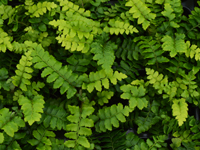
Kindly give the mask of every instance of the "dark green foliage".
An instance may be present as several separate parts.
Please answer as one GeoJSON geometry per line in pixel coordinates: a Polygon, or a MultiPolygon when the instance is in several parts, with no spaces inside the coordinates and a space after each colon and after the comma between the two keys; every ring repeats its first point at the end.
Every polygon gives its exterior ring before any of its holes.
{"type": "Polygon", "coordinates": [[[194,107],[200,107],[200,41],[199,29],[200,25],[200,8],[196,7],[188,16],[183,16],[183,8],[180,0],[120,0],[116,1],[100,0],[19,0],[18,6],[12,5],[13,0],[0,0],[0,150],[107,150],[167,150],[171,148],[175,150],[197,150],[200,146],[200,124],[197,117],[191,116],[194,107]],[[148,135],[145,139],[143,135],[148,135]]]}

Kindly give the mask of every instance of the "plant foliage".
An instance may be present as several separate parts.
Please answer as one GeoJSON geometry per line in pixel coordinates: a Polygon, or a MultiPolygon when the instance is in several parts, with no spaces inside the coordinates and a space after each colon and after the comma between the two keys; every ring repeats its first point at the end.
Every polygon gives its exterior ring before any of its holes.
{"type": "Polygon", "coordinates": [[[200,145],[200,124],[198,115],[194,117],[192,113],[194,107],[197,111],[200,106],[200,39],[199,29],[200,25],[200,1],[189,16],[185,14],[180,0],[120,0],[116,1],[104,0],[20,0],[16,1],[8,0],[0,0],[0,150],[33,150],[111,150],[166,150],[171,148],[176,150],[199,149],[200,145]]]}

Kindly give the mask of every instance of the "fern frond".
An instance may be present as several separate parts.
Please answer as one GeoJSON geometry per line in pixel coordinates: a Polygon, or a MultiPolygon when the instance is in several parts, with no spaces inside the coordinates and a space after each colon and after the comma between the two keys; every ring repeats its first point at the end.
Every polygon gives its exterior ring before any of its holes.
{"type": "Polygon", "coordinates": [[[62,6],[62,10],[63,12],[68,11],[75,12],[86,17],[90,17],[90,13],[92,13],[88,10],[83,9],[85,8],[79,8],[79,6],[74,4],[74,3],[71,2],[67,0],[56,0],[60,2],[60,6],[62,6]]]}
{"type": "Polygon", "coordinates": [[[56,37],[59,43],[63,43],[62,44],[61,46],[65,47],[65,49],[69,50],[72,52],[76,50],[77,51],[82,51],[80,52],[85,53],[88,51],[93,40],[94,35],[99,34],[103,31],[100,27],[100,23],[86,17],[90,16],[90,12],[89,11],[83,12],[86,10],[82,8],[79,9],[79,6],[72,3],[72,2],[60,0],[60,3],[62,7],[62,11],[64,11],[66,15],[66,17],[61,17],[61,19],[56,21],[54,20],[49,22],[49,24],[55,27],[58,27],[58,32],[59,30],[60,35],[56,37]]]}
{"type": "Polygon", "coordinates": [[[106,132],[100,135],[99,138],[101,142],[102,147],[101,145],[101,147],[106,150],[112,149],[119,150],[126,149],[125,142],[125,140],[126,132],[123,131],[119,129],[117,129],[115,130],[106,132]]]}
{"type": "Polygon", "coordinates": [[[106,71],[104,72],[108,73],[112,70],[111,68],[113,64],[115,59],[114,50],[117,49],[117,45],[116,45],[112,42],[106,42],[109,38],[108,34],[103,33],[101,37],[100,36],[97,42],[93,42],[91,45],[91,52],[95,54],[93,58],[95,60],[97,60],[97,64],[100,65],[102,65],[102,68],[106,71]]]}
{"type": "Polygon", "coordinates": [[[10,89],[10,86],[7,82],[7,80],[9,76],[8,77],[8,72],[6,68],[1,68],[0,71],[0,90],[2,88],[7,91],[11,90],[10,89]]]}
{"type": "Polygon", "coordinates": [[[200,68],[199,67],[195,67],[195,65],[192,70],[187,74],[189,75],[187,75],[182,79],[183,83],[187,86],[187,90],[186,88],[183,93],[180,95],[185,98],[192,97],[194,98],[200,95],[200,94],[197,90],[197,86],[198,87],[196,82],[192,80],[195,80],[196,76],[195,78],[195,74],[196,74],[198,73],[200,68]]]}
{"type": "Polygon", "coordinates": [[[43,100],[43,96],[39,95],[34,96],[31,100],[26,97],[25,97],[21,95],[21,97],[20,95],[18,102],[20,106],[21,104],[21,109],[23,110],[24,118],[25,116],[24,120],[30,124],[28,125],[32,125],[35,121],[40,121],[41,115],[42,112],[43,114],[43,110],[45,101],[43,100]]]}
{"type": "Polygon", "coordinates": [[[69,70],[70,69],[74,72],[76,72],[80,74],[81,74],[87,71],[88,69],[87,64],[88,66],[90,62],[91,64],[92,56],[92,55],[73,54],[72,56],[68,57],[67,62],[71,65],[67,65],[69,66],[69,70]]]}
{"type": "Polygon", "coordinates": [[[133,109],[137,106],[141,111],[144,107],[147,107],[148,103],[148,102],[145,97],[146,90],[145,89],[143,86],[141,86],[138,88],[137,86],[133,86],[129,84],[128,85],[124,85],[119,88],[123,91],[123,93],[120,97],[124,99],[128,99],[129,101],[129,105],[131,109],[133,109]]]}
{"type": "Polygon", "coordinates": [[[175,92],[177,91],[177,87],[173,84],[176,84],[172,82],[169,83],[168,81],[168,77],[166,75],[164,78],[163,74],[159,74],[158,72],[153,70],[153,69],[146,68],[147,76],[148,74],[147,79],[149,79],[149,83],[152,84],[155,89],[158,90],[159,95],[160,94],[162,94],[162,92],[167,93],[162,95],[164,96],[162,97],[164,98],[168,98],[168,96],[171,100],[177,93],[175,92]]]}
{"type": "Polygon", "coordinates": [[[66,130],[67,118],[66,120],[67,115],[66,111],[63,108],[59,107],[46,103],[44,109],[43,108],[44,112],[42,115],[42,118],[40,120],[41,123],[42,121],[45,128],[51,127],[52,129],[56,129],[60,130],[62,129],[66,130]]]}
{"type": "Polygon", "coordinates": [[[196,47],[198,46],[193,44],[194,45],[190,45],[190,41],[187,41],[186,43],[187,47],[187,51],[185,53],[186,57],[190,57],[192,59],[193,58],[197,61],[199,61],[200,59],[200,48],[196,47]]]}
{"type": "Polygon", "coordinates": [[[113,19],[110,19],[108,23],[110,26],[109,28],[109,26],[105,26],[103,30],[104,32],[108,33],[112,34],[110,35],[117,34],[115,35],[126,33],[127,35],[129,34],[133,34],[134,32],[137,33],[139,32],[134,26],[129,24],[130,23],[125,23],[125,22],[113,19]]]}
{"type": "Polygon", "coordinates": [[[135,38],[134,41],[135,42],[139,40],[140,40],[137,44],[137,45],[142,51],[143,58],[148,60],[147,65],[154,65],[156,64],[158,69],[158,64],[161,63],[169,62],[169,59],[168,58],[163,56],[164,51],[161,48],[161,44],[159,44],[157,40],[152,39],[152,37],[138,37],[140,38],[135,38]]]}
{"type": "Polygon", "coordinates": [[[104,107],[103,109],[99,109],[97,116],[98,116],[100,120],[97,121],[95,125],[96,131],[99,132],[106,132],[106,130],[112,130],[112,126],[116,127],[117,129],[119,126],[119,122],[125,122],[126,120],[125,116],[129,116],[129,113],[133,111],[133,109],[131,109],[127,106],[126,105],[123,109],[123,105],[120,103],[117,105],[115,105],[115,104],[110,107],[104,107]]]}
{"type": "Polygon", "coordinates": [[[152,112],[149,112],[147,116],[143,117],[139,116],[135,117],[134,123],[135,122],[138,126],[137,133],[139,134],[149,130],[150,128],[158,122],[159,122],[161,118],[159,116],[155,116],[152,112]]]}
{"type": "Polygon", "coordinates": [[[12,77],[13,81],[12,82],[15,86],[19,86],[23,91],[27,91],[27,85],[30,85],[31,84],[30,80],[32,76],[31,74],[33,71],[32,67],[31,69],[32,61],[31,63],[32,58],[31,55],[31,51],[29,51],[25,53],[25,57],[23,54],[20,60],[18,65],[16,66],[17,68],[16,72],[15,70],[16,75],[12,77]]]}
{"type": "Polygon", "coordinates": [[[153,140],[151,139],[147,139],[146,143],[143,139],[141,139],[136,135],[132,132],[130,132],[130,133],[126,135],[126,146],[131,149],[128,150],[135,150],[139,149],[137,150],[143,149],[141,150],[146,149],[156,149],[154,150],[159,149],[165,148],[168,146],[166,145],[168,144],[164,143],[167,138],[167,136],[166,135],[154,136],[153,135],[153,140]]]}
{"type": "Polygon", "coordinates": [[[37,5],[35,4],[27,6],[26,9],[29,11],[24,14],[29,15],[31,16],[29,17],[39,17],[45,13],[47,12],[47,10],[51,11],[51,10],[56,8],[58,6],[53,2],[49,2],[46,1],[42,2],[38,2],[37,5]]]}
{"type": "Polygon", "coordinates": [[[5,53],[8,48],[11,52],[13,49],[13,47],[11,43],[12,39],[9,35],[8,37],[8,34],[6,32],[5,33],[1,27],[0,30],[0,52],[4,52],[5,53]]]}
{"type": "MultiPolygon", "coordinates": [[[[5,133],[11,137],[14,137],[16,131],[17,132],[19,129],[19,127],[25,127],[25,122],[21,119],[22,118],[18,116],[13,112],[9,111],[9,109],[7,108],[4,108],[0,109],[0,130],[3,130],[5,133]]],[[[4,140],[4,134],[2,133],[0,133],[1,141],[2,144],[4,140]]]]}
{"type": "Polygon", "coordinates": [[[67,98],[71,98],[77,91],[75,87],[80,87],[82,83],[83,80],[87,80],[84,78],[88,78],[84,75],[78,76],[78,75],[72,72],[73,71],[69,69],[68,66],[63,66],[62,68],[62,63],[61,63],[58,61],[46,51],[40,46],[42,45],[38,45],[35,47],[35,51],[32,54],[33,58],[32,62],[35,63],[34,67],[38,69],[44,69],[41,74],[41,75],[43,78],[47,76],[47,82],[50,83],[54,82],[53,87],[55,89],[60,88],[60,93],[63,94],[66,92],[67,92],[67,98]]]}
{"type": "Polygon", "coordinates": [[[89,77],[89,81],[83,83],[82,85],[82,89],[86,89],[91,93],[94,89],[95,87],[97,91],[101,92],[102,91],[102,87],[103,85],[105,89],[109,89],[109,79],[111,83],[115,85],[117,84],[117,80],[121,81],[121,80],[126,78],[127,76],[125,74],[117,72],[119,71],[112,72],[114,71],[109,72],[109,74],[105,73],[105,72],[102,68],[102,70],[95,72],[90,72],[89,77]]]}
{"type": "Polygon", "coordinates": [[[163,16],[167,17],[169,19],[169,23],[171,27],[177,28],[181,27],[174,21],[172,20],[174,20],[176,16],[174,12],[174,8],[173,10],[172,7],[169,3],[165,3],[164,6],[165,10],[161,12],[163,16]]]}
{"type": "Polygon", "coordinates": [[[98,100],[98,104],[102,106],[106,103],[108,103],[108,101],[114,94],[114,92],[110,91],[103,91],[101,92],[97,92],[98,100]]]}
{"type": "Polygon", "coordinates": [[[90,148],[91,146],[86,136],[90,136],[92,134],[92,130],[90,128],[94,126],[93,120],[88,118],[87,117],[91,115],[94,111],[94,108],[91,106],[86,106],[86,105],[82,107],[82,111],[78,106],[72,106],[68,105],[69,111],[72,113],[67,118],[71,123],[66,126],[66,129],[70,132],[65,133],[65,136],[71,140],[68,140],[64,143],[66,147],[71,147],[76,149],[79,145],[84,147],[86,148],[90,148]]]}
{"type": "Polygon", "coordinates": [[[133,40],[132,38],[126,38],[122,41],[121,42],[119,38],[117,42],[117,43],[119,46],[117,49],[115,54],[117,58],[122,58],[123,60],[127,60],[127,59],[131,61],[138,60],[139,58],[139,56],[141,51],[134,41],[133,40]]]}
{"type": "Polygon", "coordinates": [[[181,126],[188,116],[188,104],[186,103],[184,98],[182,98],[177,100],[175,99],[174,98],[172,108],[173,112],[173,116],[176,116],[176,118],[178,121],[179,126],[181,126]]]}
{"type": "Polygon", "coordinates": [[[151,11],[146,5],[143,1],[139,0],[129,0],[126,4],[125,6],[128,6],[132,8],[129,10],[129,14],[130,13],[134,15],[131,17],[136,18],[138,18],[138,22],[136,23],[141,24],[142,24],[143,29],[146,30],[150,25],[150,21],[154,19],[155,19],[156,15],[157,14],[151,13],[151,11]]]}
{"type": "Polygon", "coordinates": [[[52,143],[50,139],[48,138],[54,137],[56,136],[54,132],[53,131],[49,131],[44,128],[43,126],[40,126],[36,129],[38,130],[33,130],[32,134],[34,138],[33,139],[29,139],[27,142],[31,144],[31,146],[36,146],[36,148],[37,150],[46,149],[51,149],[52,143]]]}
{"type": "Polygon", "coordinates": [[[163,45],[162,43],[162,47],[164,51],[168,51],[170,52],[170,56],[173,57],[174,57],[179,53],[185,53],[187,51],[187,47],[185,41],[184,43],[184,39],[185,35],[183,34],[177,34],[179,33],[175,34],[175,38],[170,37],[169,35],[165,35],[162,39],[163,45]]]}
{"type": "Polygon", "coordinates": [[[1,144],[0,145],[0,149],[4,150],[9,149],[13,149],[13,148],[21,150],[22,149],[22,145],[21,147],[19,140],[23,140],[23,138],[24,138],[26,134],[25,132],[21,133],[18,132],[14,134],[14,137],[11,137],[4,133],[3,134],[4,138],[4,142],[1,144]]]}

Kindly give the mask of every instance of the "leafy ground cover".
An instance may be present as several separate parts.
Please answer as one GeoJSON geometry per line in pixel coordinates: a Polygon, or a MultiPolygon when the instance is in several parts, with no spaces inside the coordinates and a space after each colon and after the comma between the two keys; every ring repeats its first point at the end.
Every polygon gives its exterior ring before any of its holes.
{"type": "Polygon", "coordinates": [[[79,150],[148,150],[166,150],[170,149],[181,150],[200,150],[200,125],[198,119],[189,113],[189,106],[198,108],[200,100],[199,94],[200,74],[200,34],[199,30],[200,24],[200,8],[196,7],[189,15],[185,15],[180,0],[121,0],[117,1],[97,0],[23,0],[13,2],[9,0],[0,0],[0,150],[68,150],[72,149],[79,150]]]}

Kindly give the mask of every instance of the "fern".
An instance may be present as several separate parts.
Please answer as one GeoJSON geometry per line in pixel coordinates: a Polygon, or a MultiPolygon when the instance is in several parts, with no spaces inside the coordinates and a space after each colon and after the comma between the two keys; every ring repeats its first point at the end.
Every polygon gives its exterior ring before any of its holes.
{"type": "MultiPolygon", "coordinates": [[[[152,39],[152,37],[141,37],[140,36],[141,40],[141,41],[137,43],[137,45],[142,51],[142,55],[145,57],[143,58],[148,60],[146,64],[149,65],[155,65],[155,63],[158,69],[158,64],[160,63],[164,63],[169,62],[169,59],[166,57],[165,57],[161,55],[165,52],[161,49],[161,44],[158,43],[157,40],[152,39]]],[[[140,40],[139,38],[135,38],[134,41],[135,42],[139,40],[140,40]]]]}
{"type": "Polygon", "coordinates": [[[144,108],[145,107],[147,107],[148,102],[145,97],[145,88],[142,86],[139,87],[139,88],[135,86],[133,86],[129,84],[128,85],[124,85],[119,88],[124,92],[121,96],[121,98],[126,99],[130,100],[129,101],[129,105],[131,109],[133,109],[137,106],[140,110],[144,108]]]}
{"type": "Polygon", "coordinates": [[[67,131],[70,131],[67,133],[65,133],[65,135],[68,139],[69,138],[73,140],[68,140],[64,143],[66,147],[72,147],[76,149],[77,148],[81,146],[88,148],[91,146],[86,136],[90,136],[92,133],[91,129],[90,128],[94,126],[93,120],[86,117],[92,114],[94,110],[94,108],[90,106],[83,106],[81,110],[80,109],[79,107],[75,106],[70,106],[69,104],[68,108],[72,115],[70,115],[66,118],[72,123],[66,126],[67,131]]]}
{"type": "Polygon", "coordinates": [[[40,121],[41,115],[40,113],[43,113],[44,103],[45,103],[43,99],[43,96],[39,95],[32,97],[34,98],[30,100],[30,99],[21,95],[18,101],[19,105],[21,105],[21,109],[23,110],[24,118],[25,116],[24,120],[30,124],[28,125],[32,125],[35,121],[40,121]]]}
{"type": "Polygon", "coordinates": [[[14,137],[11,137],[6,134],[3,134],[4,138],[4,141],[6,141],[2,144],[0,144],[0,149],[4,150],[5,149],[13,149],[13,148],[21,150],[22,148],[21,149],[22,145],[21,147],[19,140],[21,140],[25,137],[26,133],[22,133],[16,132],[18,133],[15,133],[14,137]]]}
{"type": "Polygon", "coordinates": [[[154,112],[153,114],[151,110],[146,111],[148,112],[144,112],[143,110],[142,115],[136,115],[135,118],[134,122],[138,125],[137,132],[139,134],[140,134],[147,131],[152,128],[152,126],[159,122],[161,118],[161,117],[154,114],[154,112]]]}
{"type": "Polygon", "coordinates": [[[163,16],[167,17],[169,19],[169,23],[171,27],[178,28],[179,28],[179,25],[175,22],[174,21],[174,20],[176,16],[173,9],[172,8],[170,4],[171,3],[165,3],[164,8],[165,6],[165,10],[162,12],[161,12],[163,16]]]}
{"type": "Polygon", "coordinates": [[[115,94],[111,91],[101,91],[103,92],[98,92],[97,94],[98,98],[97,101],[98,99],[98,104],[102,106],[106,103],[108,103],[108,100],[112,98],[111,97],[115,94]]]}
{"type": "Polygon", "coordinates": [[[97,60],[97,64],[100,65],[102,65],[102,68],[106,71],[104,72],[109,73],[111,71],[111,67],[113,64],[115,59],[114,52],[114,51],[117,47],[114,43],[108,42],[109,43],[105,42],[109,39],[108,35],[103,33],[101,37],[98,38],[100,39],[96,42],[93,42],[91,46],[91,52],[95,54],[93,58],[95,60],[97,60]]]}
{"type": "Polygon", "coordinates": [[[96,121],[95,127],[97,132],[106,132],[106,130],[110,130],[110,131],[112,130],[112,126],[116,127],[117,129],[119,126],[119,121],[121,122],[125,122],[126,120],[125,116],[129,116],[129,113],[133,111],[133,110],[126,106],[123,109],[123,105],[120,103],[117,105],[112,105],[111,107],[107,107],[99,110],[97,116],[98,116],[100,120],[99,119],[97,123],[96,121]]]}
{"type": "MultiPolygon", "coordinates": [[[[4,131],[5,133],[11,137],[14,137],[16,131],[17,132],[19,129],[19,127],[25,127],[25,124],[21,117],[17,116],[14,112],[9,111],[9,109],[7,108],[4,108],[0,109],[0,121],[1,119],[0,125],[0,129],[4,131]]],[[[0,135],[0,141],[1,141],[0,143],[3,143],[4,139],[4,133],[1,132],[0,135]]]]}
{"type": "Polygon", "coordinates": [[[176,116],[177,121],[178,119],[179,126],[181,126],[188,116],[188,110],[187,106],[188,106],[186,102],[185,103],[185,99],[181,98],[183,99],[175,100],[177,99],[173,100],[172,110],[173,108],[173,116],[176,116]]]}
{"type": "Polygon", "coordinates": [[[104,32],[109,33],[112,35],[112,34],[116,34],[116,35],[125,33],[127,34],[131,33],[132,35],[134,32],[137,33],[139,32],[136,28],[128,23],[125,23],[121,21],[113,19],[110,19],[108,23],[111,27],[105,26],[103,30],[104,32]]]}
{"type": "Polygon", "coordinates": [[[42,45],[37,45],[37,46],[33,48],[37,49],[32,53],[33,58],[32,62],[37,64],[34,65],[35,68],[40,69],[45,68],[42,73],[41,75],[43,78],[47,76],[47,82],[49,83],[54,82],[53,87],[54,89],[60,88],[60,93],[63,94],[67,91],[67,98],[71,98],[77,91],[75,87],[82,85],[80,84],[81,80],[82,80],[87,76],[83,75],[78,77],[78,75],[73,73],[67,66],[62,67],[62,63],[59,62],[52,56],[46,51],[45,52],[41,46],[42,45]]]}
{"type": "Polygon", "coordinates": [[[200,49],[196,46],[198,45],[194,45],[194,44],[190,46],[190,41],[187,41],[186,43],[187,47],[187,51],[185,53],[186,57],[190,57],[192,60],[193,58],[197,61],[199,61],[200,59],[200,53],[199,55],[200,51],[200,49]]]}
{"type": "Polygon", "coordinates": [[[178,54],[176,53],[185,53],[187,49],[186,43],[185,43],[183,39],[184,39],[185,35],[183,34],[176,34],[175,36],[177,37],[173,38],[168,35],[167,35],[162,38],[162,42],[164,42],[162,46],[162,47],[164,51],[170,51],[170,57],[174,57],[178,54]]]}
{"type": "Polygon", "coordinates": [[[118,45],[120,45],[116,51],[115,55],[116,55],[117,58],[122,58],[123,60],[127,60],[127,59],[131,61],[135,60],[139,60],[140,53],[141,51],[138,46],[137,46],[135,42],[133,42],[132,38],[125,38],[122,42],[119,38],[117,41],[118,45]]]}
{"type": "Polygon", "coordinates": [[[19,64],[17,65],[17,69],[19,69],[15,71],[16,73],[16,75],[12,77],[13,81],[12,82],[15,86],[19,86],[23,91],[27,91],[27,85],[29,85],[32,83],[28,80],[30,80],[32,76],[30,75],[33,71],[34,70],[30,67],[32,64],[31,59],[32,61],[31,52],[32,51],[29,51],[24,54],[26,55],[21,57],[23,58],[21,58],[19,64]]]}
{"type": "Polygon", "coordinates": [[[32,134],[34,138],[28,140],[28,143],[30,143],[32,147],[33,146],[37,146],[36,148],[37,150],[46,149],[51,149],[51,146],[52,144],[49,138],[50,137],[55,137],[55,136],[54,132],[46,130],[44,127],[40,126],[36,129],[38,130],[33,130],[32,134]]]}
{"type": "Polygon", "coordinates": [[[47,10],[51,11],[51,9],[54,9],[58,6],[53,2],[48,2],[44,1],[46,2],[38,2],[37,5],[35,4],[27,6],[27,10],[29,11],[24,14],[29,15],[31,16],[29,17],[40,17],[40,15],[42,15],[47,12],[47,10]]]}
{"type": "Polygon", "coordinates": [[[106,150],[113,149],[119,150],[124,149],[126,148],[125,143],[125,138],[126,134],[125,136],[126,133],[121,130],[115,130],[111,131],[104,133],[101,135],[99,137],[101,141],[102,148],[106,150]]]}
{"type": "Polygon", "coordinates": [[[149,27],[150,23],[151,20],[155,19],[156,15],[157,14],[151,13],[151,11],[146,5],[143,1],[137,0],[129,0],[126,4],[126,6],[132,7],[131,8],[129,11],[129,13],[133,14],[133,18],[138,18],[138,22],[136,23],[141,24],[142,24],[143,29],[145,30],[149,27]]]}
{"type": "Polygon", "coordinates": [[[79,9],[79,6],[72,3],[72,2],[60,0],[60,5],[64,7],[62,7],[62,11],[65,12],[67,17],[56,21],[54,20],[49,22],[49,24],[55,27],[58,27],[58,29],[62,34],[61,35],[56,37],[59,43],[62,43],[62,46],[66,48],[64,49],[68,49],[72,52],[76,50],[81,52],[84,53],[88,52],[88,51],[93,40],[94,35],[102,32],[101,28],[99,23],[87,18],[89,15],[90,17],[90,11],[86,11],[82,8],[79,9]]]}
{"type": "Polygon", "coordinates": [[[43,110],[44,110],[44,114],[43,112],[42,117],[40,120],[41,123],[42,121],[45,128],[51,127],[52,129],[56,129],[60,130],[62,129],[66,130],[67,118],[66,120],[67,114],[65,110],[59,107],[46,103],[46,104],[43,110]]]}
{"type": "Polygon", "coordinates": [[[112,72],[114,71],[109,72],[109,74],[106,74],[104,70],[102,68],[102,70],[95,72],[91,72],[89,75],[89,81],[84,82],[82,85],[82,89],[86,89],[91,93],[94,89],[95,87],[97,91],[102,91],[102,86],[104,86],[104,88],[109,89],[109,79],[111,83],[115,85],[117,84],[117,80],[121,81],[123,79],[127,77],[125,74],[121,73],[117,72],[119,71],[112,72]]]}
{"type": "Polygon", "coordinates": [[[144,150],[145,149],[159,149],[167,147],[167,144],[163,142],[167,139],[166,135],[154,136],[153,135],[153,140],[147,139],[146,143],[144,140],[137,138],[139,137],[134,134],[135,133],[130,132],[126,137],[126,146],[131,149],[127,149],[129,150],[133,150],[138,149],[144,150]]]}
{"type": "Polygon", "coordinates": [[[6,32],[5,33],[1,27],[0,30],[0,40],[1,38],[0,43],[0,52],[4,52],[5,53],[8,48],[11,52],[13,49],[13,47],[11,43],[12,39],[9,35],[8,37],[8,34],[6,32]]]}
{"type": "Polygon", "coordinates": [[[1,68],[0,71],[0,89],[3,88],[5,90],[9,91],[10,89],[9,83],[8,85],[6,78],[7,80],[8,78],[8,73],[7,69],[3,68],[1,68]]]}
{"type": "Polygon", "coordinates": [[[90,61],[91,63],[92,57],[91,55],[84,56],[79,54],[74,54],[68,58],[67,61],[70,65],[68,65],[70,69],[74,72],[80,73],[81,74],[88,71],[88,68],[85,66],[89,65],[90,61]]]}

